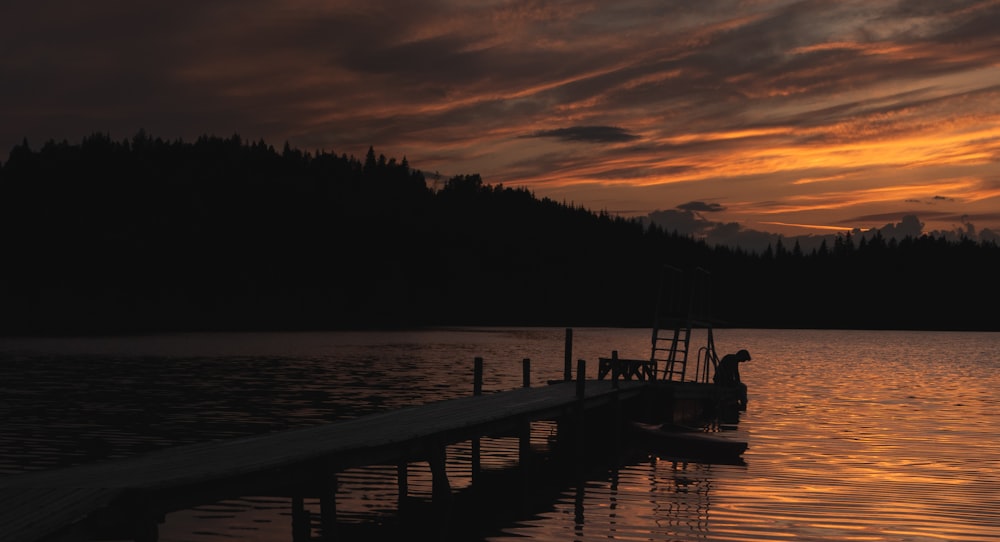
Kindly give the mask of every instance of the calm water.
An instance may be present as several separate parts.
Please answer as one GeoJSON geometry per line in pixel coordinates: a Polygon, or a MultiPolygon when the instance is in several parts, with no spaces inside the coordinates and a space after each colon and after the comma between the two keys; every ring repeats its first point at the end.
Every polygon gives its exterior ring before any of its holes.
{"type": "MultiPolygon", "coordinates": [[[[684,463],[651,454],[636,454],[572,480],[554,477],[524,485],[512,500],[489,503],[476,530],[462,534],[464,540],[580,540],[733,541],[737,540],[980,541],[1000,538],[1000,333],[732,330],[714,331],[720,354],[747,347],[754,359],[740,367],[751,397],[737,427],[750,444],[742,465],[684,463]]],[[[520,387],[522,359],[530,358],[534,386],[563,376],[564,329],[487,328],[409,332],[208,334],[76,339],[0,339],[0,475],[130,455],[159,447],[308,425],[471,393],[474,357],[484,357],[486,391],[520,387]]],[[[291,504],[285,497],[249,495],[169,514],[160,528],[161,541],[247,541],[292,542],[291,504]]],[[[344,540],[419,538],[435,527],[411,521],[399,509],[394,466],[348,470],[339,477],[337,512],[344,540]]],[[[622,357],[647,357],[649,329],[573,329],[573,359],[587,359],[589,376],[595,376],[597,359],[617,350],[622,357]]],[[[517,440],[498,438],[483,441],[483,467],[501,471],[517,466],[517,440]]],[[[469,445],[449,447],[449,478],[456,493],[469,487],[469,445]]],[[[409,465],[410,501],[430,500],[430,472],[424,463],[409,465]]],[[[535,424],[532,443],[542,451],[553,428],[535,424]]],[[[306,508],[318,516],[318,504],[307,499],[306,508]]]]}

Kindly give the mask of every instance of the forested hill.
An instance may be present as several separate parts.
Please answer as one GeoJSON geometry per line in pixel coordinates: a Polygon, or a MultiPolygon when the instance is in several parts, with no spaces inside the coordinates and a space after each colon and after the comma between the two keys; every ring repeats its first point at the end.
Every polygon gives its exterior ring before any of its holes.
{"type": "Polygon", "coordinates": [[[141,134],[119,142],[99,133],[76,144],[50,142],[35,150],[25,144],[14,148],[0,169],[0,331],[6,334],[147,332],[165,330],[260,330],[407,327],[449,325],[651,326],[662,265],[707,269],[713,282],[711,309],[720,326],[765,327],[1000,330],[996,309],[1000,304],[1000,249],[996,244],[956,243],[930,237],[855,242],[848,236],[809,254],[780,244],[761,254],[709,246],[641,223],[533,196],[532,192],[487,184],[477,175],[458,175],[437,186],[403,160],[388,159],[370,150],[364,159],[323,152],[308,152],[231,138],[203,137],[193,142],[166,141],[141,134]]]}

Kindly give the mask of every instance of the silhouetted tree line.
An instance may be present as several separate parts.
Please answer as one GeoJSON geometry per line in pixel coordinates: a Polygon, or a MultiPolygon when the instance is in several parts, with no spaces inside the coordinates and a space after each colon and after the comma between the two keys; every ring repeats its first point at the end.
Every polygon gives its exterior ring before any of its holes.
{"type": "Polygon", "coordinates": [[[33,151],[26,142],[14,148],[0,170],[0,241],[4,256],[0,274],[0,325],[6,334],[129,332],[177,330],[328,329],[441,325],[651,326],[663,264],[685,269],[700,267],[711,272],[711,314],[720,326],[758,327],[999,330],[1000,320],[988,315],[997,308],[1000,249],[995,243],[951,242],[930,237],[854,241],[848,234],[809,253],[779,243],[763,253],[715,247],[642,222],[536,197],[528,190],[485,184],[479,175],[458,175],[431,189],[423,173],[371,149],[363,159],[321,151],[306,152],[286,146],[280,151],[262,141],[204,136],[193,142],[166,141],[141,132],[126,141],[95,133],[78,144],[51,141],[33,151]]]}

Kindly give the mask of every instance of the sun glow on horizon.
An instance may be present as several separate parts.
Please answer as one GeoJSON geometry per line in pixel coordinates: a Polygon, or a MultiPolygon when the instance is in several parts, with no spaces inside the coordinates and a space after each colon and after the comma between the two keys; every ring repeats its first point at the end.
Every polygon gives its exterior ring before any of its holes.
{"type": "Polygon", "coordinates": [[[830,231],[854,231],[855,229],[859,229],[863,231],[867,231],[867,229],[836,226],[806,224],[790,223],[774,221],[762,221],[761,224],[775,225],[779,226],[830,231]]]}

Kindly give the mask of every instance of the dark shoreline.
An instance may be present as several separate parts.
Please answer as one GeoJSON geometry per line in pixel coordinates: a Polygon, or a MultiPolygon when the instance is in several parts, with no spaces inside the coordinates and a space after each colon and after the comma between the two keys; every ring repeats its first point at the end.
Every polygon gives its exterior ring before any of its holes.
{"type": "Polygon", "coordinates": [[[399,329],[446,325],[592,326],[641,327],[651,324],[664,268],[707,271],[712,283],[710,314],[727,327],[770,329],[851,329],[1000,331],[1000,319],[981,317],[1000,304],[1000,244],[932,236],[884,238],[878,232],[840,236],[809,251],[780,239],[761,253],[707,243],[648,223],[535,197],[530,191],[486,184],[479,175],[457,175],[441,185],[406,163],[370,153],[364,159],[288,149],[279,153],[264,143],[204,137],[193,143],[167,142],[144,135],[120,142],[98,134],[78,145],[50,142],[36,152],[25,145],[15,148],[0,169],[0,242],[6,261],[0,268],[0,335],[98,334],[203,331],[399,329]]]}

